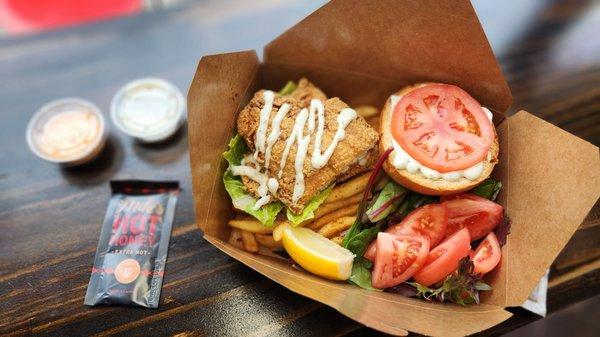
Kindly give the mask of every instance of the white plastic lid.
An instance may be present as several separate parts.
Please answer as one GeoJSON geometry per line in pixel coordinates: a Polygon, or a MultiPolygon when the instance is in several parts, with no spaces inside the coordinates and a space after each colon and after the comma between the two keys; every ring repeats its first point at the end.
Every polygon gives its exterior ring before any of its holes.
{"type": "Polygon", "coordinates": [[[121,88],[112,99],[111,106],[111,118],[114,124],[124,133],[144,142],[155,142],[163,140],[174,134],[181,125],[185,115],[186,107],[186,102],[181,92],[170,82],[156,78],[142,78],[128,83],[121,88]]]}
{"type": "Polygon", "coordinates": [[[85,163],[95,158],[101,151],[106,141],[108,130],[103,116],[99,108],[94,104],[86,100],[78,98],[64,98],[47,103],[38,110],[29,121],[26,132],[27,143],[32,151],[41,158],[51,162],[72,165],[85,163]]]}

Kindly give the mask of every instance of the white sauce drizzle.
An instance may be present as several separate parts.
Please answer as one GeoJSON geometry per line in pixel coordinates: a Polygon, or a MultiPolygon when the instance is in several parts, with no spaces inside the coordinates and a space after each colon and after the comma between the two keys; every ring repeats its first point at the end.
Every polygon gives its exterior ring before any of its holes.
{"type": "Polygon", "coordinates": [[[324,153],[321,153],[322,140],[324,129],[324,108],[321,102],[317,100],[311,100],[311,112],[313,109],[313,102],[319,102],[318,106],[321,106],[317,109],[318,115],[318,127],[315,139],[311,162],[312,168],[319,169],[325,166],[331,157],[339,141],[345,139],[345,128],[358,116],[355,110],[348,108],[342,110],[337,117],[338,127],[334,136],[329,146],[324,153]]]}
{"type": "Polygon", "coordinates": [[[274,97],[274,93],[271,91],[264,91],[263,96],[264,101],[264,105],[260,112],[259,125],[255,137],[255,147],[254,158],[258,160],[258,154],[265,151],[265,147],[266,135],[270,114],[272,110],[274,97]]]}
{"type": "Polygon", "coordinates": [[[271,198],[268,192],[268,188],[267,184],[269,179],[267,175],[263,173],[256,169],[249,166],[240,165],[238,166],[232,166],[232,173],[234,176],[238,176],[242,175],[246,176],[259,184],[258,193],[260,197],[257,201],[253,207],[253,210],[257,210],[261,207],[269,202],[271,198]]]}
{"type": "Polygon", "coordinates": [[[263,206],[270,202],[271,198],[271,196],[267,194],[267,195],[260,197],[252,208],[253,210],[257,210],[259,209],[263,206]]]}
{"type": "Polygon", "coordinates": [[[277,191],[279,186],[279,181],[274,178],[269,178],[267,182],[268,189],[272,194],[276,194],[277,191]]]}
{"type": "Polygon", "coordinates": [[[291,105],[285,102],[280,108],[271,124],[271,131],[267,139],[267,147],[265,153],[265,167],[268,168],[269,166],[271,155],[272,147],[279,137],[281,132],[280,126],[283,119],[290,109],[291,105]]]}
{"type": "Polygon", "coordinates": [[[310,140],[310,134],[303,136],[304,127],[308,118],[309,112],[304,107],[297,116],[295,122],[292,133],[286,141],[286,144],[280,165],[280,170],[277,177],[281,178],[291,146],[295,140],[297,144],[296,155],[294,163],[295,173],[295,180],[292,198],[292,202],[296,202],[301,197],[305,190],[304,181],[303,167],[310,140]]]}
{"type": "Polygon", "coordinates": [[[312,99],[310,103],[309,115],[308,126],[309,133],[313,133],[315,126],[315,112],[317,112],[320,118],[321,114],[324,114],[324,106],[322,102],[320,100],[316,99],[312,99]]]}
{"type": "MultiPolygon", "coordinates": [[[[295,179],[292,200],[295,204],[305,192],[304,175],[303,170],[311,138],[315,130],[315,117],[318,118],[318,122],[315,139],[314,148],[311,159],[311,166],[315,169],[319,169],[327,164],[339,142],[345,138],[345,129],[358,115],[353,109],[345,108],[337,116],[338,128],[330,144],[323,154],[321,153],[322,139],[325,126],[324,104],[320,100],[312,99],[309,109],[303,108],[296,117],[292,131],[286,140],[280,163],[280,169],[276,177],[281,178],[293,143],[297,144],[296,156],[294,161],[295,179]],[[304,130],[308,121],[308,133],[304,136],[304,130]]],[[[269,167],[272,148],[279,138],[281,131],[281,123],[292,106],[286,103],[281,106],[271,123],[271,131],[267,138],[267,132],[275,94],[271,91],[265,91],[263,95],[264,105],[260,112],[259,125],[255,137],[255,151],[253,155],[249,155],[243,158],[241,165],[232,167],[232,174],[238,176],[243,175],[259,184],[258,191],[259,198],[252,209],[256,210],[270,202],[271,196],[277,193],[279,186],[278,180],[260,172],[269,167]],[[260,152],[265,154],[265,163],[264,168],[257,162],[260,152]],[[249,163],[256,167],[245,166],[249,163]]],[[[367,162],[367,155],[366,153],[357,160],[364,166],[367,162]]]]}
{"type": "Polygon", "coordinates": [[[249,163],[253,164],[255,168],[259,166],[258,162],[254,159],[253,155],[249,155],[251,154],[244,156],[244,157],[241,162],[241,165],[246,165],[249,163]]]}
{"type": "Polygon", "coordinates": [[[310,134],[298,140],[297,152],[295,160],[295,181],[292,199],[294,203],[298,201],[305,191],[304,176],[303,169],[307,151],[308,151],[308,146],[310,142],[310,134]]]}
{"type": "Polygon", "coordinates": [[[295,123],[293,127],[292,132],[286,141],[285,147],[282,156],[280,163],[280,169],[278,173],[279,180],[283,174],[283,170],[286,164],[292,144],[298,139],[302,139],[303,133],[304,125],[308,116],[308,112],[305,108],[300,111],[295,120],[295,123]]]}
{"type": "MultiPolygon", "coordinates": [[[[464,177],[470,180],[477,180],[483,173],[485,160],[465,170],[453,171],[445,173],[441,173],[422,164],[410,156],[392,137],[392,141],[394,149],[392,164],[398,169],[406,169],[407,172],[414,174],[419,172],[424,176],[430,179],[435,180],[442,179],[446,181],[457,181],[464,177]]],[[[393,112],[393,108],[399,103],[401,97],[397,95],[392,95],[390,98],[390,108],[393,112]]],[[[491,122],[493,116],[489,109],[482,107],[482,108],[491,122]]],[[[491,152],[489,152],[486,159],[487,161],[491,161],[491,152]]]]}
{"type": "Polygon", "coordinates": [[[368,152],[365,152],[363,155],[359,156],[357,161],[360,166],[365,166],[368,162],[368,152]]]}

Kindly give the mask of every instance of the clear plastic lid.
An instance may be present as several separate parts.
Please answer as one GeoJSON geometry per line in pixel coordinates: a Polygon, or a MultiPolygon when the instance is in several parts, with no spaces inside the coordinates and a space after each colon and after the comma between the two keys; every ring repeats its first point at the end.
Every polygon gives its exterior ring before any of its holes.
{"type": "Polygon", "coordinates": [[[156,78],[143,78],[128,83],[119,90],[111,102],[111,118],[114,124],[124,133],[145,142],[154,142],[164,140],[176,132],[181,125],[185,115],[186,107],[186,102],[181,92],[172,83],[156,78]]]}
{"type": "Polygon", "coordinates": [[[26,134],[27,143],[32,151],[41,158],[51,162],[74,165],[86,162],[94,158],[101,150],[104,145],[107,135],[107,126],[99,108],[89,101],[77,98],[65,98],[50,102],[41,107],[32,117],[27,127],[26,134]]]}

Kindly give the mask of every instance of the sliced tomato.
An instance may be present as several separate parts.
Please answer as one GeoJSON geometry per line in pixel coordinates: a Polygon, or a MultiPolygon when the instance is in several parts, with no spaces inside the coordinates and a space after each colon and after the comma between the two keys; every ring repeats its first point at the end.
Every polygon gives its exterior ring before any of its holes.
{"type": "Polygon", "coordinates": [[[501,257],[501,249],[498,241],[496,235],[491,231],[479,245],[475,251],[471,258],[474,264],[474,273],[479,274],[485,274],[493,270],[500,261],[501,257]]]}
{"type": "Polygon", "coordinates": [[[386,232],[391,234],[412,235],[419,235],[429,238],[431,248],[435,247],[445,236],[447,224],[447,216],[445,207],[440,204],[430,204],[418,208],[411,212],[402,222],[387,229],[386,232]]]}
{"type": "Polygon", "coordinates": [[[366,250],[363,256],[364,257],[369,260],[372,261],[376,260],[375,259],[377,248],[376,243],[377,245],[377,240],[373,241],[373,243],[372,241],[366,250]]]}
{"type": "Polygon", "coordinates": [[[461,259],[469,254],[470,246],[470,238],[468,230],[463,229],[455,233],[429,252],[423,268],[417,272],[414,276],[415,281],[425,286],[429,286],[444,279],[448,275],[456,270],[461,259]]]}
{"type": "Polygon", "coordinates": [[[372,273],[372,286],[381,289],[395,286],[407,280],[415,274],[422,266],[429,252],[429,239],[417,236],[405,236],[399,235],[395,236],[387,233],[381,232],[377,238],[377,250],[372,273]]]}
{"type": "Polygon", "coordinates": [[[503,207],[500,205],[487,199],[471,194],[463,193],[454,196],[449,200],[442,202],[447,211],[448,221],[446,236],[450,235],[462,228],[467,228],[473,241],[480,239],[490,233],[503,218],[503,207]]]}
{"type": "MultiPolygon", "coordinates": [[[[390,227],[384,232],[395,235],[423,236],[428,238],[432,249],[445,237],[447,222],[446,210],[441,204],[430,204],[418,208],[413,211],[399,224],[390,227]]],[[[376,251],[376,243],[372,242],[365,252],[364,257],[372,261],[375,259],[376,251]]]]}
{"type": "Polygon", "coordinates": [[[443,173],[459,170],[466,169],[482,161],[487,155],[495,136],[493,125],[479,103],[465,91],[457,86],[437,83],[432,83],[414,89],[402,97],[395,107],[392,114],[392,134],[394,138],[408,154],[425,166],[443,173]]]}

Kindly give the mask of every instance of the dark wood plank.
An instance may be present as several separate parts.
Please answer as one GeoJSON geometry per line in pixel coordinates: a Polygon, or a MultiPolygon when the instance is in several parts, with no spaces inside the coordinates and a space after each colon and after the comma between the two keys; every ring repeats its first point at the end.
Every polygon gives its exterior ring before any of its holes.
{"type": "MultiPolygon", "coordinates": [[[[185,128],[166,142],[154,146],[140,145],[113,129],[107,148],[98,160],[88,166],[66,169],[37,160],[28,150],[24,140],[25,126],[32,112],[47,101],[63,96],[80,96],[94,101],[107,114],[112,95],[128,80],[149,75],[165,77],[186,92],[200,55],[240,49],[258,49],[286,28],[317,7],[318,3],[295,2],[275,5],[248,5],[242,1],[230,0],[226,2],[201,2],[185,8],[168,10],[11,40],[0,40],[0,145],[0,286],[0,335],[14,336],[127,335],[227,336],[380,335],[325,306],[292,293],[229,258],[204,241],[195,226],[190,185],[187,136],[185,128]],[[181,180],[183,188],[172,236],[160,308],[153,310],[112,307],[88,308],[82,304],[109,194],[108,180],[134,178],[181,180]]],[[[598,39],[590,37],[600,29],[598,11],[592,1],[550,1],[531,21],[527,29],[506,47],[496,51],[515,98],[512,111],[525,109],[595,144],[600,145],[599,93],[600,68],[598,39]]],[[[575,236],[557,259],[552,269],[548,305],[551,313],[599,293],[600,204],[597,204],[575,236]]],[[[537,316],[514,308],[515,317],[482,334],[498,335],[535,320],[537,316]]],[[[484,26],[494,17],[481,17],[484,26]]]]}

